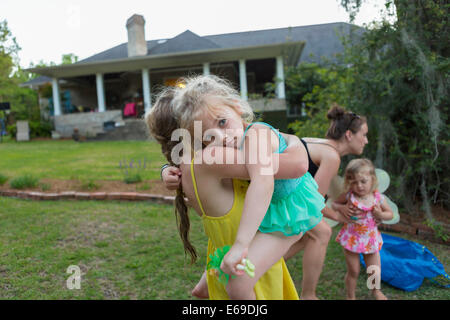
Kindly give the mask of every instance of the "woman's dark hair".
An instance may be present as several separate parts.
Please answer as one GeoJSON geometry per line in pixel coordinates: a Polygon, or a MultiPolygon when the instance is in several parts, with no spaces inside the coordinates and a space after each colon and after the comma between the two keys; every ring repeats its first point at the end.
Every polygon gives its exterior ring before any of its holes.
{"type": "Polygon", "coordinates": [[[367,122],[366,117],[358,115],[352,112],[346,110],[340,106],[334,103],[328,112],[327,117],[331,122],[330,126],[326,134],[327,138],[335,140],[339,140],[343,136],[347,130],[349,130],[354,133],[358,132],[363,124],[367,122]]]}
{"type": "MultiPolygon", "coordinates": [[[[162,152],[170,164],[174,165],[171,156],[171,151],[180,141],[172,141],[171,137],[173,131],[179,128],[179,125],[173,112],[172,103],[176,89],[170,87],[163,90],[159,95],[155,104],[148,115],[146,115],[146,122],[149,128],[150,133],[161,146],[162,152]]],[[[189,237],[190,223],[187,206],[185,202],[184,195],[182,188],[182,184],[180,183],[175,200],[175,213],[178,230],[184,247],[185,253],[189,253],[191,257],[191,262],[194,263],[197,258],[196,250],[190,242],[189,237]]]]}

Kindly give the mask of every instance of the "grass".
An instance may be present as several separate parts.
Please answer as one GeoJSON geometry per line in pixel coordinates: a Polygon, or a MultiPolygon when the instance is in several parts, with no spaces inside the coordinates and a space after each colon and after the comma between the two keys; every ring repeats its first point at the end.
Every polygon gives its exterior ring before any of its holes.
{"type": "MultiPolygon", "coordinates": [[[[141,202],[45,201],[38,202],[0,197],[0,253],[0,299],[191,299],[189,292],[197,282],[205,266],[207,240],[199,216],[191,214],[191,239],[199,254],[197,264],[191,265],[188,258],[184,258],[183,248],[178,236],[171,206],[150,204],[141,202]],[[65,284],[70,275],[66,272],[69,265],[78,265],[81,270],[81,290],[68,290],[65,284]]],[[[340,247],[335,241],[331,241],[327,253],[327,257],[317,292],[320,299],[344,299],[345,294],[343,279],[345,272],[345,261],[340,247]]],[[[383,292],[391,299],[450,299],[450,290],[439,287],[426,280],[418,290],[410,293],[399,290],[382,283],[383,292]]],[[[286,262],[299,292],[301,291],[302,253],[286,262]]],[[[430,249],[446,267],[450,264],[450,254],[448,247],[425,241],[419,241],[430,249]]],[[[365,287],[366,279],[362,269],[356,296],[362,299],[371,299],[365,287]]]]}
{"type": "Polygon", "coordinates": [[[89,142],[78,143],[70,140],[55,140],[23,142],[19,143],[12,140],[8,140],[0,144],[0,170],[7,170],[9,178],[20,176],[26,173],[31,174],[39,179],[48,178],[66,180],[80,180],[85,181],[94,180],[123,180],[123,175],[119,167],[120,162],[124,159],[139,161],[146,159],[147,167],[141,173],[143,180],[159,179],[161,165],[166,162],[156,142],[138,141],[89,142]]]}
{"type": "MultiPolygon", "coordinates": [[[[0,299],[188,299],[190,291],[203,269],[203,263],[199,262],[192,266],[184,258],[183,249],[178,237],[171,207],[144,203],[68,201],[64,202],[35,202],[0,197],[0,227],[3,231],[0,235],[0,299]],[[78,265],[81,270],[81,290],[68,290],[65,283],[70,275],[66,271],[70,265],[78,265]]],[[[192,239],[197,245],[201,261],[205,261],[206,240],[200,224],[200,219],[196,217],[193,228],[192,239]]]]}

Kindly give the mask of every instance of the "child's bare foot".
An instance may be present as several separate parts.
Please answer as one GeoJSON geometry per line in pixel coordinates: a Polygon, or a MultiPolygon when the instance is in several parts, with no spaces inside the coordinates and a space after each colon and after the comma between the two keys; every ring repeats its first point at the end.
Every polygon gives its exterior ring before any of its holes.
{"type": "Polygon", "coordinates": [[[380,291],[382,290],[373,290],[372,295],[373,293],[374,298],[377,300],[388,300],[388,298],[380,291]]]}
{"type": "Polygon", "coordinates": [[[201,279],[200,280],[191,292],[192,296],[196,297],[200,299],[208,299],[209,297],[208,289],[206,279],[206,270],[202,275],[201,279]]]}

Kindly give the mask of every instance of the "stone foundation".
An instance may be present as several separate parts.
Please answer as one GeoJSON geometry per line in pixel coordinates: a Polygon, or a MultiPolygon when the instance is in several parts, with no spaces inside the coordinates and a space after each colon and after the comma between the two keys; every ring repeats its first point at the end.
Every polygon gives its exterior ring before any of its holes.
{"type": "Polygon", "coordinates": [[[77,128],[80,136],[93,137],[100,133],[104,133],[103,127],[103,123],[108,121],[123,122],[121,110],[112,110],[110,111],[66,114],[54,117],[55,129],[62,137],[67,138],[72,136],[75,128],[77,128]]]}

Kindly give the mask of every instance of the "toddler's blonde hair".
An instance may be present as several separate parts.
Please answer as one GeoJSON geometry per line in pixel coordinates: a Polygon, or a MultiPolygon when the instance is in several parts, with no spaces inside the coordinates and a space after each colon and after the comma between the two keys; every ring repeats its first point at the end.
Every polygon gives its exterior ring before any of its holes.
{"type": "Polygon", "coordinates": [[[192,133],[194,122],[205,112],[215,117],[221,111],[217,106],[212,104],[210,99],[215,98],[225,105],[235,109],[239,108],[242,113],[242,118],[244,123],[249,123],[253,121],[254,115],[253,111],[248,102],[241,98],[240,94],[233,87],[230,82],[222,78],[212,75],[204,75],[179,79],[182,87],[177,89],[173,101],[173,109],[181,128],[189,129],[192,133]]]}
{"type": "Polygon", "coordinates": [[[371,192],[374,192],[378,187],[378,182],[375,171],[375,168],[371,160],[364,158],[354,159],[350,161],[346,167],[344,175],[344,186],[346,190],[350,190],[351,183],[355,178],[356,174],[369,174],[372,178],[372,185],[371,192]]]}

